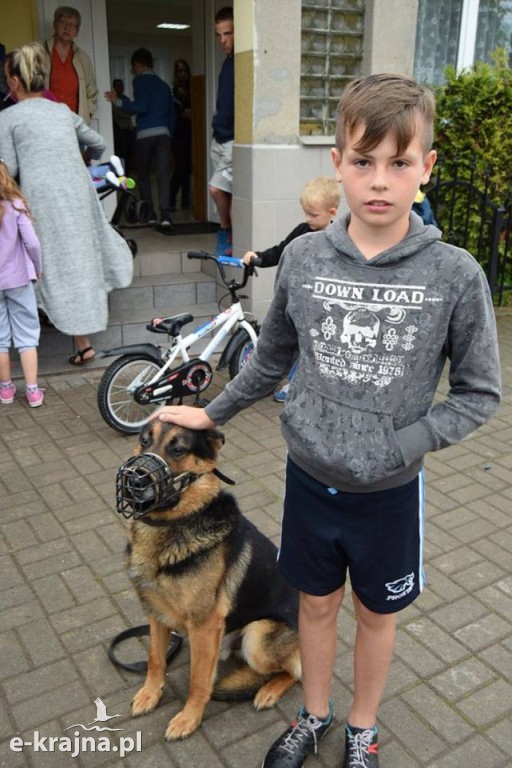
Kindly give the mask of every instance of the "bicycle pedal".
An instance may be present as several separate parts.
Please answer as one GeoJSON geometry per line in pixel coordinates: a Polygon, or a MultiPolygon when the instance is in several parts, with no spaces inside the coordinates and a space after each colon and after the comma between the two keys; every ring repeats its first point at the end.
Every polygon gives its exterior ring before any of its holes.
{"type": "Polygon", "coordinates": [[[193,405],[195,406],[193,407],[199,407],[203,408],[207,406],[211,401],[209,399],[205,398],[201,398],[199,399],[194,401],[193,405]]]}

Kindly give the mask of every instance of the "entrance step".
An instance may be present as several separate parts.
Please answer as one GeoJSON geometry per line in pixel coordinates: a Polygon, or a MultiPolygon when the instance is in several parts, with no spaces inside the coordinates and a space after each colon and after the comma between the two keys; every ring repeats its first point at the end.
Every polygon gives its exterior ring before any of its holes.
{"type": "MultiPolygon", "coordinates": [[[[211,252],[215,244],[215,236],[211,234],[181,235],[164,236],[154,230],[147,229],[132,232],[125,231],[126,236],[133,236],[137,241],[139,252],[134,261],[134,277],[129,287],[112,291],[109,297],[109,324],[104,332],[91,335],[91,342],[96,351],[124,345],[148,342],[155,344],[165,344],[167,337],[146,331],[146,325],[153,317],[174,315],[187,312],[194,316],[194,322],[184,329],[190,331],[218,313],[215,278],[201,271],[203,262],[188,260],[186,254],[190,250],[211,252]]],[[[73,339],[62,334],[51,326],[42,326],[39,350],[39,367],[41,375],[56,373],[68,373],[73,370],[68,361],[74,350],[73,339]]],[[[97,358],[86,368],[105,368],[114,358],[97,358]]],[[[18,355],[13,354],[13,374],[20,375],[18,355]]],[[[208,337],[193,348],[195,353],[201,351],[208,341],[208,337]]]]}

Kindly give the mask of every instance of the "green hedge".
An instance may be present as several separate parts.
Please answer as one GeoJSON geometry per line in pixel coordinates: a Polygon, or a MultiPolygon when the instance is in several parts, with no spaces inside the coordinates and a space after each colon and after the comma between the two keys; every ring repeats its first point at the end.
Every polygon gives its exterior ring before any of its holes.
{"type": "MultiPolygon", "coordinates": [[[[504,50],[498,49],[493,56],[493,64],[479,62],[473,67],[457,73],[453,67],[446,68],[446,84],[435,89],[437,108],[435,145],[442,162],[438,171],[442,183],[437,192],[437,219],[446,239],[470,251],[480,262],[485,270],[489,269],[490,242],[492,235],[490,205],[482,207],[481,200],[470,188],[459,184],[455,198],[447,182],[451,179],[468,180],[472,177],[474,187],[483,193],[487,190],[489,200],[496,206],[502,206],[508,211],[512,202],[512,73],[504,50]]],[[[500,260],[505,263],[504,284],[512,285],[512,254],[504,254],[510,236],[504,228],[500,234],[500,260]]],[[[435,169],[432,184],[436,183],[435,169]]]]}
{"type": "Polygon", "coordinates": [[[486,171],[490,166],[491,194],[493,202],[505,204],[509,199],[512,188],[512,71],[508,64],[507,55],[503,49],[497,49],[493,56],[493,64],[478,62],[473,68],[464,70],[457,74],[453,66],[446,69],[446,84],[436,89],[437,114],[436,125],[436,146],[439,155],[443,157],[446,172],[453,171],[457,165],[459,175],[464,168],[469,168],[473,161],[476,166],[476,178],[482,186],[486,171]]]}

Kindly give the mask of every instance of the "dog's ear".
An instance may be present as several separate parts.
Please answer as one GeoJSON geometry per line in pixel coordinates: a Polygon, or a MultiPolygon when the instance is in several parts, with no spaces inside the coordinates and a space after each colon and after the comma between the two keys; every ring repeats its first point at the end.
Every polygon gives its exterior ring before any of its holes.
{"type": "Polygon", "coordinates": [[[144,426],[139,434],[139,440],[137,445],[134,450],[136,456],[141,453],[151,444],[152,440],[153,424],[150,422],[144,426]]]}
{"type": "Polygon", "coordinates": [[[216,429],[209,429],[205,431],[205,438],[208,444],[213,450],[216,454],[220,451],[225,442],[225,438],[223,433],[216,429]]]}

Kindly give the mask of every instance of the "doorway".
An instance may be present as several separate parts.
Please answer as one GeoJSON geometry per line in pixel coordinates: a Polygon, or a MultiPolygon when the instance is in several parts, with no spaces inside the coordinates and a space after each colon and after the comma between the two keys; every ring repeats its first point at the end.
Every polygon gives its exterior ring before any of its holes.
{"type": "MultiPolygon", "coordinates": [[[[174,224],[206,223],[208,219],[207,200],[207,117],[205,75],[205,18],[204,0],[106,0],[110,72],[112,81],[117,78],[123,81],[126,95],[132,99],[132,80],[130,57],[134,50],[141,47],[148,48],[154,57],[154,69],[163,80],[173,87],[176,60],[184,60],[189,64],[191,72],[190,87],[190,109],[189,124],[191,139],[192,168],[190,176],[190,191],[189,200],[181,200],[183,186],[178,190],[172,217],[174,224]],[[182,28],[159,28],[162,23],[182,25],[182,28]]],[[[172,173],[177,162],[173,159],[172,173]]],[[[133,167],[133,161],[129,158],[128,162],[133,167]]]]}

